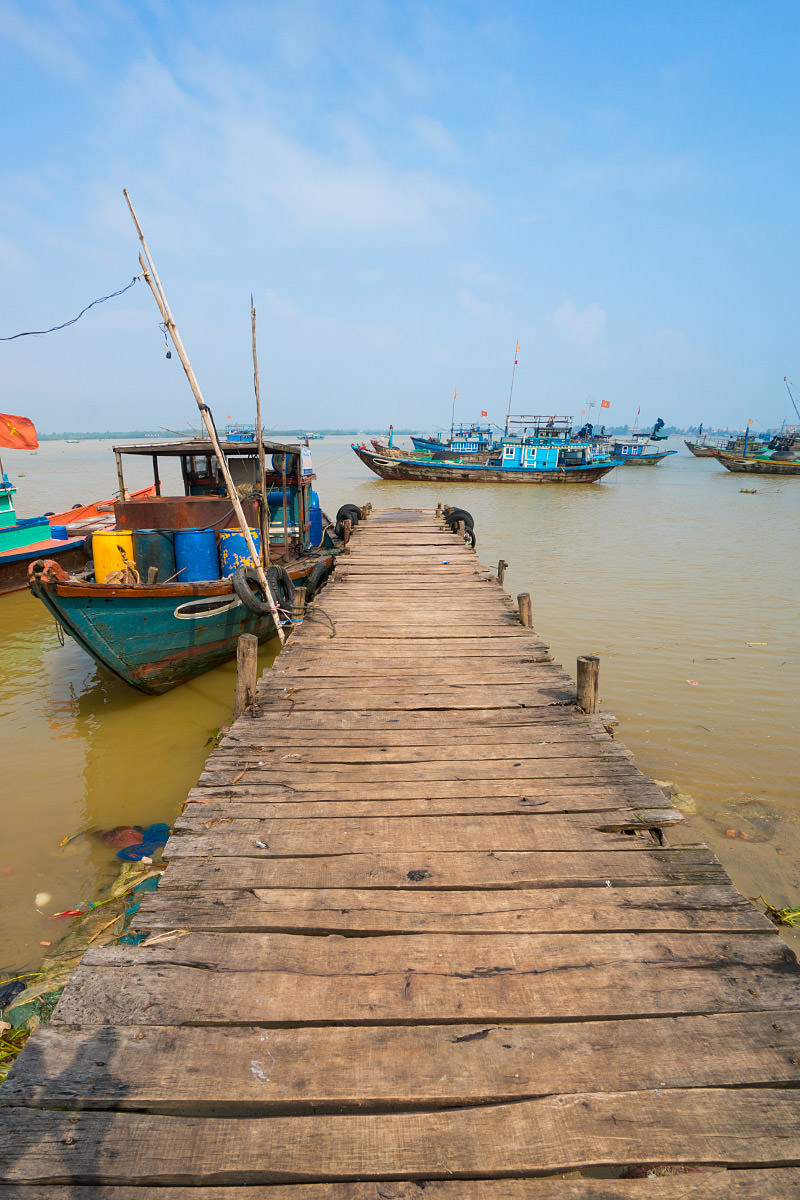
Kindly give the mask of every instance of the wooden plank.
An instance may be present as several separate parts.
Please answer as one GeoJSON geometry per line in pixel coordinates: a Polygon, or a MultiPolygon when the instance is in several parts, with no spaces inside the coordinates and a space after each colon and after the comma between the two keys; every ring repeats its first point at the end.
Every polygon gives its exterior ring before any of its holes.
{"type": "Polygon", "coordinates": [[[227,745],[214,752],[212,759],[215,766],[229,768],[264,765],[278,769],[357,764],[393,765],[429,763],[446,763],[451,771],[458,771],[462,762],[480,762],[503,763],[503,769],[519,769],[521,763],[553,758],[590,758],[602,760],[629,760],[628,752],[610,739],[587,735],[584,739],[529,740],[523,743],[506,743],[479,745],[430,745],[423,743],[406,747],[391,747],[381,744],[381,734],[375,734],[371,746],[363,745],[356,747],[329,745],[324,747],[302,746],[262,746],[249,751],[241,745],[234,747],[227,745]]]}
{"type": "MultiPolygon", "coordinates": [[[[498,801],[484,798],[450,801],[407,800],[391,801],[332,800],[328,798],[285,801],[263,801],[253,796],[247,801],[209,799],[190,802],[173,825],[174,831],[204,833],[217,826],[237,821],[260,821],[285,818],[293,819],[398,817],[448,815],[498,815],[526,813],[539,815],[541,825],[554,810],[519,798],[498,801]]],[[[614,809],[599,807],[587,811],[561,810],[574,824],[587,823],[593,828],[607,830],[665,828],[682,822],[684,818],[677,810],[666,807],[652,808],[620,805],[614,809]]],[[[314,840],[314,829],[309,829],[309,839],[314,840]]]]}
{"type": "MultiPolygon", "coordinates": [[[[741,1169],[731,1170],[712,1168],[675,1168],[675,1177],[626,1179],[552,1176],[544,1179],[469,1180],[469,1200],[689,1200],[797,1200],[800,1196],[800,1170],[795,1168],[741,1169]],[[688,1180],[682,1171],[691,1171],[688,1180]]],[[[310,1183],[296,1183],[285,1185],[203,1186],[203,1200],[466,1200],[465,1183],[422,1179],[418,1181],[310,1183]]],[[[7,1187],[4,1200],[198,1200],[196,1187],[65,1186],[36,1185],[7,1187]]]]}
{"type": "Polygon", "coordinates": [[[0,1180],[7,1182],[81,1182],[163,1184],[245,1183],[382,1178],[465,1178],[640,1164],[644,1145],[652,1162],[793,1166],[798,1155],[796,1092],[790,1089],[722,1089],[674,1090],[549,1097],[512,1104],[421,1113],[272,1117],[267,1133],[261,1118],[186,1118],[134,1113],[59,1113],[25,1109],[8,1110],[5,1116],[9,1147],[0,1166],[0,1180]]]}
{"type": "Polygon", "coordinates": [[[287,857],[379,852],[390,846],[395,854],[453,851],[546,851],[550,850],[629,851],[638,845],[647,850],[655,844],[647,826],[629,818],[630,832],[602,828],[591,816],[550,815],[542,821],[533,814],[398,817],[318,817],[313,820],[287,818],[218,820],[209,828],[203,828],[209,821],[186,820],[179,822],[165,849],[165,858],[212,856],[222,859],[228,857],[287,857]]]}
{"type": "Polygon", "coordinates": [[[381,937],[307,937],[292,934],[218,933],[191,932],[133,948],[113,947],[88,951],[69,982],[52,1020],[54,1024],[354,1024],[546,1021],[785,1009],[798,1005],[798,964],[789,949],[774,935],[726,934],[723,942],[715,935],[660,933],[503,935],[418,934],[381,937]]]}
{"type": "Polygon", "coordinates": [[[199,1116],[212,1110],[215,1115],[385,1109],[420,1107],[438,1109],[570,1093],[753,1085],[794,1086],[800,1083],[800,1013],[755,1013],[569,1024],[321,1027],[265,1029],[260,1027],[206,1028],[106,1026],[42,1028],[35,1037],[36,1055],[22,1058],[0,1093],[3,1106],[131,1110],[199,1116]],[[208,1063],[224,1063],[210,1090],[208,1063]]]}
{"type": "Polygon", "coordinates": [[[249,786],[246,773],[236,785],[210,785],[191,789],[187,803],[210,808],[213,814],[246,816],[246,806],[267,815],[290,816],[314,811],[321,806],[329,810],[328,815],[415,815],[520,812],[558,813],[571,812],[645,813],[651,823],[667,822],[675,811],[659,790],[633,777],[602,783],[589,779],[564,787],[556,785],[561,781],[539,783],[523,795],[518,786],[493,787],[490,781],[458,785],[453,780],[446,786],[431,784],[362,785],[355,793],[353,789],[324,790],[315,786],[306,790],[277,786],[249,786]],[[289,807],[297,806],[294,814],[289,807]]]}
{"type": "Polygon", "coordinates": [[[615,888],[423,891],[347,889],[325,891],[280,888],[207,891],[199,895],[196,891],[167,888],[143,897],[133,923],[137,929],[158,930],[180,928],[213,931],[289,932],[366,934],[379,932],[478,933],[606,932],[631,931],[771,931],[770,921],[730,885],[718,886],[615,888]]]}
{"type": "MultiPolygon", "coordinates": [[[[638,776],[638,770],[624,756],[599,756],[595,757],[561,757],[505,763],[502,771],[510,776],[502,785],[524,791],[531,783],[547,780],[590,778],[605,781],[638,776]]],[[[273,787],[283,784],[334,789],[344,784],[361,785],[365,771],[359,765],[305,764],[284,760],[277,766],[255,760],[248,767],[249,783],[273,787]]],[[[410,763],[386,764],[378,772],[384,785],[406,782],[429,783],[454,783],[491,781],[500,769],[495,762],[472,762],[465,760],[452,767],[445,763],[410,763]]],[[[225,764],[211,758],[200,778],[203,783],[228,782],[233,771],[241,771],[245,764],[225,764]]]]}
{"type": "Polygon", "coordinates": [[[679,847],[666,849],[619,851],[612,856],[602,852],[489,852],[345,854],[291,859],[227,858],[218,862],[204,858],[173,859],[161,881],[159,887],[230,888],[358,888],[362,887],[432,889],[473,888],[649,886],[664,884],[720,884],[728,879],[715,856],[707,848],[679,847]]]}

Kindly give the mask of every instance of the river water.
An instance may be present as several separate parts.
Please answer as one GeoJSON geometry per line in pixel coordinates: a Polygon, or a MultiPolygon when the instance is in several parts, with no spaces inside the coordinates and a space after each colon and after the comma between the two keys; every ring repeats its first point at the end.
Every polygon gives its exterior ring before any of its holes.
{"type": "MultiPolygon", "coordinates": [[[[479,560],[490,568],[507,559],[505,586],[512,596],[527,590],[533,597],[534,625],[572,675],[579,654],[599,654],[601,706],[618,717],[617,737],[632,750],[640,770],[675,789],[687,822],[670,839],[711,844],[741,892],[800,908],[800,809],[798,805],[798,672],[800,668],[796,607],[800,589],[800,479],[733,476],[711,460],[693,458],[677,438],[668,444],[679,452],[655,468],[617,468],[601,484],[567,487],[398,484],[378,480],[355,458],[344,436],[312,443],[321,502],[331,515],[345,500],[382,507],[457,504],[474,514],[479,560]]],[[[61,646],[52,619],[31,595],[18,593],[0,598],[0,709],[4,797],[0,843],[0,979],[39,966],[43,942],[57,943],[68,922],[51,920],[52,913],[83,906],[118,872],[114,851],[87,835],[60,847],[59,841],[86,828],[173,821],[200,772],[216,730],[231,718],[236,668],[230,663],[160,697],[141,696],[95,665],[69,638],[61,646]],[[51,897],[36,908],[37,893],[51,897]]],[[[4,466],[18,487],[17,511],[22,517],[107,497],[118,487],[111,441],[44,442],[36,453],[3,451],[4,466]]],[[[130,489],[151,483],[146,460],[125,471],[130,489]]],[[[278,647],[276,641],[261,649],[261,664],[267,667],[278,647]]],[[[797,950],[800,934],[783,931],[797,950]]]]}

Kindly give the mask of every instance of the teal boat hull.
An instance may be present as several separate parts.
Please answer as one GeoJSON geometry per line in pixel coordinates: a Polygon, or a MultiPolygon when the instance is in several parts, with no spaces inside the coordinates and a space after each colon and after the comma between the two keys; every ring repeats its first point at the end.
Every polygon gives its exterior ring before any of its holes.
{"type": "MultiPolygon", "coordinates": [[[[272,616],[253,613],[233,591],[230,579],[203,583],[142,586],[105,585],[59,578],[51,569],[39,574],[34,568],[29,578],[30,589],[45,605],[68,634],[99,663],[132,687],[149,694],[161,694],[235,656],[238,636],[248,632],[263,642],[277,633],[272,616]]],[[[295,585],[304,583],[317,559],[289,571],[295,585]]]]}

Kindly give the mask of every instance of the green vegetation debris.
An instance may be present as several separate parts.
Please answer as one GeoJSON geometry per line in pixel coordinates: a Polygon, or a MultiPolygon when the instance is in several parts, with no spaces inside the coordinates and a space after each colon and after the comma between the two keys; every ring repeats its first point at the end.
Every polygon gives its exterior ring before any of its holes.
{"type": "Polygon", "coordinates": [[[794,928],[800,926],[800,908],[795,908],[788,906],[778,908],[770,905],[761,894],[758,899],[765,907],[767,916],[777,925],[786,925],[794,928]]]}

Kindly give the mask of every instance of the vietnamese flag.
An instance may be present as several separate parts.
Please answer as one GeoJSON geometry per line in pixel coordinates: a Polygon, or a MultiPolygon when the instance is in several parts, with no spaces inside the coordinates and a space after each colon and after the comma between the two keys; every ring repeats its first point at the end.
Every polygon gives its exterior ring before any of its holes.
{"type": "Polygon", "coordinates": [[[488,411],[484,410],[481,410],[481,414],[479,414],[483,417],[487,417],[488,415],[488,411]]]}
{"type": "Polygon", "coordinates": [[[0,414],[0,447],[18,449],[37,449],[39,445],[35,428],[32,422],[27,418],[10,414],[0,414]]]}
{"type": "Polygon", "coordinates": [[[601,408],[610,408],[610,402],[606,400],[601,400],[601,408]]]}

